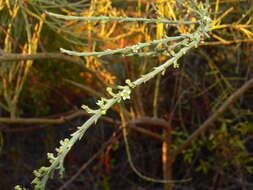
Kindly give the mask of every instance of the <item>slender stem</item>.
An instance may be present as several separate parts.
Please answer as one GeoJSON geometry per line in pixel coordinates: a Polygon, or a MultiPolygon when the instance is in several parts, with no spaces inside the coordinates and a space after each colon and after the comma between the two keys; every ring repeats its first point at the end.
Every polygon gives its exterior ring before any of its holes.
{"type": "Polygon", "coordinates": [[[27,54],[9,53],[2,53],[0,56],[0,62],[8,62],[8,64],[14,64],[14,61],[27,60],[34,60],[53,59],[57,59],[62,60],[79,65],[85,71],[90,73],[100,82],[105,86],[109,86],[108,85],[97,73],[97,72],[85,66],[84,61],[83,61],[79,58],[77,59],[67,55],[60,53],[56,52],[52,53],[46,52],[40,52],[42,53],[27,54]]]}
{"type": "Polygon", "coordinates": [[[177,21],[165,19],[158,19],[140,18],[125,17],[107,16],[68,16],[54,13],[50,12],[46,12],[48,15],[53,16],[57,18],[68,20],[77,20],[96,21],[111,21],[116,20],[114,21],[129,22],[136,22],[155,23],[161,23],[174,24],[178,25],[179,24],[197,24],[200,22],[198,21],[177,21]]]}
{"type": "Polygon", "coordinates": [[[59,49],[63,52],[70,55],[81,56],[97,56],[101,57],[102,56],[109,55],[113,54],[120,53],[124,54],[132,51],[133,52],[138,52],[138,49],[153,45],[159,44],[161,43],[165,44],[170,41],[173,41],[186,38],[186,36],[182,35],[180,36],[163,38],[158,40],[154,40],[150,42],[142,43],[136,44],[138,45],[130,46],[123,48],[113,49],[115,50],[108,49],[104,51],[98,52],[79,52],[68,50],[61,48],[59,49]]]}
{"type": "Polygon", "coordinates": [[[154,77],[160,73],[161,73],[170,66],[174,64],[179,58],[192,48],[196,46],[200,42],[196,41],[192,41],[189,45],[181,49],[175,56],[170,59],[169,59],[163,64],[155,68],[154,71],[151,72],[147,74],[133,82],[134,85],[137,86],[138,86],[144,83],[154,77]]]}
{"type": "Polygon", "coordinates": [[[219,108],[219,109],[212,114],[194,133],[190,136],[189,136],[187,140],[176,149],[174,158],[175,157],[183,151],[181,150],[183,150],[190,145],[191,145],[192,141],[196,139],[198,137],[208,129],[212,127],[214,125],[212,125],[229,107],[230,106],[242,96],[248,90],[253,88],[253,78],[248,81],[240,88],[233,93],[219,108]]]}

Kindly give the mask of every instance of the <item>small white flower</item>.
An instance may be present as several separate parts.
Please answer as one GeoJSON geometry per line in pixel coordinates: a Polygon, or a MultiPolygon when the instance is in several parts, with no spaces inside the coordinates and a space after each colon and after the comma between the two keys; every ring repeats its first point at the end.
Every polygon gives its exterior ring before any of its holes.
{"type": "Polygon", "coordinates": [[[130,96],[131,92],[130,88],[126,88],[124,89],[120,92],[120,96],[124,99],[122,100],[130,99],[130,96]]]}
{"type": "Polygon", "coordinates": [[[96,104],[100,107],[103,107],[104,105],[104,101],[100,100],[98,100],[96,104]]]}
{"type": "Polygon", "coordinates": [[[179,68],[179,64],[175,62],[173,65],[174,68],[179,68]]]}

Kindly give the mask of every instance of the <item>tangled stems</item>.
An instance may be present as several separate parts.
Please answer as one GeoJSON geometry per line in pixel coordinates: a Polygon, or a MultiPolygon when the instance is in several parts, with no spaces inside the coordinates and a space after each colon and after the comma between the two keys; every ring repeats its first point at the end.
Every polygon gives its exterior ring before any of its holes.
{"type": "MultiPolygon", "coordinates": [[[[172,49],[173,45],[169,46],[167,52],[172,57],[160,66],[156,67],[150,72],[142,76],[138,79],[132,82],[128,79],[125,81],[126,85],[122,86],[118,86],[115,90],[109,87],[106,89],[111,98],[109,99],[103,97],[96,103],[99,108],[95,110],[89,108],[88,106],[84,105],[81,107],[89,113],[94,115],[89,119],[81,126],[77,128],[77,131],[72,134],[70,139],[66,138],[66,139],[60,141],[60,147],[56,149],[56,157],[52,152],[47,154],[49,161],[51,165],[47,167],[42,167],[39,169],[34,171],[35,178],[32,182],[35,186],[35,190],[44,190],[46,186],[48,180],[53,177],[54,171],[58,169],[61,177],[63,176],[64,170],[64,159],[69,151],[76,142],[76,141],[81,139],[89,127],[96,123],[99,118],[107,112],[115,103],[119,103],[123,100],[130,99],[131,90],[136,87],[150,80],[160,73],[164,73],[169,66],[173,66],[175,68],[180,67],[177,63],[178,59],[180,58],[191,49],[198,46],[208,35],[208,33],[211,29],[212,25],[212,20],[208,16],[208,7],[205,8],[201,7],[198,11],[200,18],[199,25],[197,29],[194,33],[190,34],[185,34],[181,36],[177,37],[169,37],[147,43],[142,43],[138,45],[127,47],[127,52],[132,51],[150,45],[162,43],[166,43],[171,40],[177,40],[181,39],[182,41],[177,43],[177,46],[180,46],[180,50],[175,53],[172,49]]],[[[75,52],[75,56],[76,55],[89,56],[93,55],[100,56],[116,53],[125,53],[124,47],[123,49],[111,50],[107,50],[103,52],[93,52],[80,54],[80,52],[75,52]]],[[[66,49],[65,53],[74,54],[74,53],[67,50],[66,49]]],[[[23,189],[19,186],[16,186],[16,189],[21,190],[23,189]]],[[[101,19],[106,17],[97,17],[101,19]]],[[[133,21],[137,21],[135,17],[133,21]]],[[[57,16],[52,13],[49,14],[57,16]]],[[[68,18],[72,20],[72,17],[68,18]]],[[[67,16],[63,16],[64,18],[67,16]]],[[[112,20],[116,18],[112,18],[112,20]]]]}

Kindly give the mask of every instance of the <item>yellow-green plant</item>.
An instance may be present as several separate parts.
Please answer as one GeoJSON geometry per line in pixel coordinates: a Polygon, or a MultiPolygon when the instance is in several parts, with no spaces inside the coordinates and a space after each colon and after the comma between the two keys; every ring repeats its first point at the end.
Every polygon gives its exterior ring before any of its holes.
{"type": "MultiPolygon", "coordinates": [[[[2,46],[1,53],[8,56],[13,53],[28,54],[34,54],[38,52],[38,46],[42,29],[45,24],[55,30],[60,27],[52,21],[45,20],[45,10],[50,9],[62,9],[67,7],[74,11],[88,1],[84,0],[80,1],[77,3],[70,3],[66,0],[60,1],[56,1],[36,0],[38,1],[29,0],[25,1],[21,0],[0,0],[0,12],[1,22],[0,20],[1,27],[0,36],[2,40],[1,43],[2,46]]],[[[10,117],[13,118],[19,116],[18,104],[20,95],[31,68],[33,64],[33,60],[22,60],[20,61],[16,60],[15,63],[5,62],[6,61],[0,62],[0,97],[2,98],[0,101],[0,108],[10,113],[10,117]]],[[[73,33],[62,31],[69,34],[67,35],[72,37],[72,41],[78,42],[73,33]]],[[[69,41],[69,39],[65,34],[64,38],[69,41]]]]}
{"type": "MultiPolygon", "coordinates": [[[[20,51],[24,54],[31,54],[37,51],[38,42],[40,34],[43,24],[43,19],[38,20],[34,25],[34,27],[31,27],[28,18],[27,14],[25,12],[24,7],[21,1],[15,0],[17,1],[6,1],[4,6],[2,7],[3,11],[6,11],[4,20],[10,23],[7,26],[6,31],[4,37],[4,42],[3,53],[11,53],[16,51],[20,51]],[[26,37],[27,41],[23,45],[22,49],[18,50],[17,46],[13,42],[13,35],[14,35],[22,30],[14,25],[21,24],[25,24],[26,37]]],[[[17,117],[17,106],[19,97],[25,81],[27,77],[28,73],[33,62],[31,59],[27,61],[21,61],[16,64],[0,63],[0,78],[2,78],[0,84],[2,87],[0,90],[0,95],[3,96],[5,101],[0,102],[0,106],[10,113],[11,118],[17,117]]],[[[41,19],[45,16],[41,15],[41,19]]]]}

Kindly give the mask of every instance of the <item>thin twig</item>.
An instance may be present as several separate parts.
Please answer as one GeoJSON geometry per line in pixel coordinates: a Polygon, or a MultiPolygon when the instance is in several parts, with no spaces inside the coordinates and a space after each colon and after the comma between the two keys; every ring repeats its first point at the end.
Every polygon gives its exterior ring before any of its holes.
{"type": "Polygon", "coordinates": [[[212,114],[194,133],[190,136],[189,136],[187,140],[176,149],[174,157],[175,157],[179,154],[187,147],[190,145],[191,145],[192,141],[196,139],[198,137],[208,129],[213,126],[212,124],[230,107],[233,103],[242,97],[245,92],[252,88],[253,88],[253,78],[249,80],[242,86],[242,87],[238,89],[221,105],[219,109],[212,114]]]}
{"type": "Polygon", "coordinates": [[[170,128],[170,127],[169,123],[165,120],[160,118],[142,117],[143,118],[137,118],[133,120],[129,121],[127,125],[133,125],[131,124],[137,125],[141,125],[158,127],[162,129],[166,129],[170,128]]]}
{"type": "Polygon", "coordinates": [[[77,20],[82,21],[80,20],[93,21],[112,21],[129,22],[136,22],[155,23],[165,23],[174,25],[185,24],[199,24],[200,22],[199,20],[195,21],[179,21],[164,19],[143,18],[130,17],[126,17],[108,16],[71,16],[58,14],[50,12],[46,12],[47,15],[53,16],[57,18],[68,20],[77,20]]]}
{"type": "Polygon", "coordinates": [[[134,125],[127,125],[129,126],[125,126],[130,129],[146,135],[148,135],[148,136],[161,141],[162,142],[165,140],[162,136],[156,133],[152,132],[149,130],[143,128],[137,127],[134,125]]]}
{"type": "MultiPolygon", "coordinates": [[[[12,118],[0,117],[0,123],[17,124],[60,124],[65,123],[65,122],[81,116],[85,116],[89,117],[93,115],[81,110],[79,110],[74,112],[69,115],[54,119],[44,118],[12,118]]],[[[105,116],[102,116],[101,119],[109,123],[114,123],[112,124],[118,123],[120,122],[105,116]]]]}
{"type": "Polygon", "coordinates": [[[57,59],[62,60],[76,64],[80,66],[85,71],[90,73],[105,86],[109,86],[108,85],[98,74],[97,76],[97,72],[85,66],[84,61],[79,58],[75,57],[76,58],[71,57],[71,56],[60,53],[54,52],[56,53],[42,52],[44,53],[28,54],[9,53],[1,53],[0,58],[0,63],[3,62],[7,62],[14,63],[15,61],[26,60],[33,60],[52,59],[57,59]]]}

